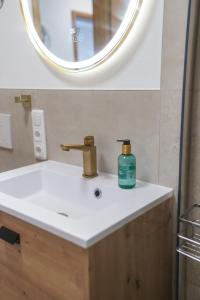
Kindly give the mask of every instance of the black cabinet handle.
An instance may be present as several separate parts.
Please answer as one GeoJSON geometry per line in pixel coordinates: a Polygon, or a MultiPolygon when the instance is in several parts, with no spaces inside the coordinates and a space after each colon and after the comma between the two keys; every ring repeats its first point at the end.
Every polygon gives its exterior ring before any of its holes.
{"type": "Polygon", "coordinates": [[[0,229],[0,239],[1,239],[13,245],[16,244],[20,244],[20,235],[17,233],[3,226],[0,229]]]}

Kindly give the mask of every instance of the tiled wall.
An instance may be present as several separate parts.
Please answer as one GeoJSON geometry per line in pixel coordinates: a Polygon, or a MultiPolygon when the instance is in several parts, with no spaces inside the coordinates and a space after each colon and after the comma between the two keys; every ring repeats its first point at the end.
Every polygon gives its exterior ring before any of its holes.
{"type": "MultiPolygon", "coordinates": [[[[166,0],[164,22],[161,91],[72,91],[34,90],[30,91],[33,96],[33,108],[44,108],[47,128],[48,152],[48,158],[80,165],[82,164],[82,158],[80,153],[73,151],[65,153],[60,150],[59,144],[64,142],[75,143],[80,143],[85,135],[90,134],[95,135],[98,151],[98,161],[100,170],[116,173],[117,161],[117,156],[120,151],[120,146],[116,142],[116,138],[129,137],[133,142],[133,150],[136,154],[138,162],[138,178],[152,182],[167,185],[177,188],[178,172],[179,139],[182,81],[185,35],[186,17],[188,0],[166,0]]],[[[0,150],[0,171],[2,171],[34,162],[30,113],[25,113],[22,107],[14,103],[14,96],[18,93],[26,91],[0,90],[0,112],[11,113],[13,118],[14,151],[0,150]]]]}

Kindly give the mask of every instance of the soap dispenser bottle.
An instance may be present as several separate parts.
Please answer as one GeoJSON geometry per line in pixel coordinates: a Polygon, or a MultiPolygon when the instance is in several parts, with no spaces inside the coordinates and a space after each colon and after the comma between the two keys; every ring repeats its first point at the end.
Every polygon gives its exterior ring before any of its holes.
{"type": "Polygon", "coordinates": [[[131,152],[131,147],[130,140],[128,139],[124,139],[122,140],[116,140],[123,143],[122,148],[122,153],[118,158],[118,183],[120,188],[127,189],[131,189],[135,187],[136,185],[136,157],[131,152]]]}

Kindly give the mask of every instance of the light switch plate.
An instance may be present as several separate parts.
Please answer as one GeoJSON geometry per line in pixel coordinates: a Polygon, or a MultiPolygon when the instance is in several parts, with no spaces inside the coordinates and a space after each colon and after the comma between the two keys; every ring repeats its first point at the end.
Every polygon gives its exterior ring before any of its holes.
{"type": "Polygon", "coordinates": [[[12,120],[12,116],[10,114],[6,114],[0,113],[0,147],[3,148],[9,149],[13,149],[12,134],[12,128],[11,130],[12,124],[11,125],[12,120]]]}
{"type": "Polygon", "coordinates": [[[34,151],[36,159],[41,160],[46,160],[47,158],[46,136],[45,124],[44,115],[44,111],[42,110],[32,110],[32,121],[33,135],[34,151]]]}

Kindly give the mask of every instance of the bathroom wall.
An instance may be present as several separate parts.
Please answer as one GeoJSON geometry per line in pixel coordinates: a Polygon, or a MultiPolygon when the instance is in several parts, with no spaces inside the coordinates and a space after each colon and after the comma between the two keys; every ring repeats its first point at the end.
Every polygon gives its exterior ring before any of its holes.
{"type": "MultiPolygon", "coordinates": [[[[33,108],[43,108],[45,112],[48,146],[48,158],[75,164],[82,165],[82,158],[80,153],[74,152],[65,153],[60,150],[59,144],[64,142],[79,143],[83,140],[84,135],[91,134],[95,135],[98,153],[99,170],[116,173],[117,167],[116,158],[121,149],[116,142],[117,138],[129,137],[133,142],[133,150],[136,154],[138,162],[137,174],[139,179],[171,186],[177,189],[178,175],[179,140],[181,103],[185,34],[187,8],[188,0],[167,0],[165,3],[164,20],[161,89],[160,91],[79,91],[33,90],[29,91],[33,97],[33,108]]],[[[0,171],[7,170],[34,162],[31,126],[31,117],[29,112],[25,113],[21,105],[14,103],[14,96],[19,93],[27,91],[19,90],[0,89],[0,112],[11,113],[13,118],[14,151],[0,150],[0,171]]]]}
{"type": "Polygon", "coordinates": [[[3,7],[0,12],[0,32],[1,40],[0,63],[0,88],[6,88],[11,89],[15,88],[40,89],[85,90],[148,90],[160,89],[161,58],[163,14],[164,0],[152,0],[144,1],[142,8],[126,40],[110,59],[97,68],[83,72],[63,75],[61,72],[57,72],[45,64],[38,55],[31,43],[25,27],[23,18],[20,12],[20,1],[16,0],[6,0],[3,7]],[[10,73],[8,72],[8,61],[10,73]]]}

